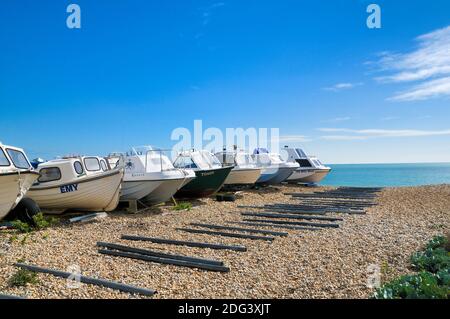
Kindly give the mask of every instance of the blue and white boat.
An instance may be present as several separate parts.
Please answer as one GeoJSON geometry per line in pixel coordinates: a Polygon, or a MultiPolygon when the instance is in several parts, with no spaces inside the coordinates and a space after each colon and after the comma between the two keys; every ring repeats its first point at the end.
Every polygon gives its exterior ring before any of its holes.
{"type": "Polygon", "coordinates": [[[293,172],[299,168],[299,163],[292,163],[284,161],[280,155],[276,153],[270,153],[267,149],[263,148],[258,148],[254,150],[254,151],[252,156],[256,164],[256,166],[261,168],[261,175],[256,183],[261,184],[270,184],[268,185],[278,184],[285,181],[293,172]]]}

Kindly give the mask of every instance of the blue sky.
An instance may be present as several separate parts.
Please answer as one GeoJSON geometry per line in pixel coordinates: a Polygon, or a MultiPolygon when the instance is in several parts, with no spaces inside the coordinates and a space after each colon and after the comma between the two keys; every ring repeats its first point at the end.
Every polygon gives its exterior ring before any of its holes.
{"type": "Polygon", "coordinates": [[[31,156],[49,158],[70,153],[99,154],[128,149],[132,145],[150,144],[166,148],[176,143],[170,140],[172,130],[178,127],[192,128],[194,119],[202,119],[204,127],[280,128],[282,143],[302,147],[329,163],[450,161],[450,2],[446,0],[422,1],[357,1],[353,0],[319,1],[245,1],[233,0],[213,1],[81,0],[63,1],[1,0],[0,5],[0,142],[24,147],[31,156]],[[368,29],[366,7],[373,2],[381,6],[382,29],[368,29]],[[66,8],[71,2],[81,6],[81,30],[68,29],[66,8]]]}

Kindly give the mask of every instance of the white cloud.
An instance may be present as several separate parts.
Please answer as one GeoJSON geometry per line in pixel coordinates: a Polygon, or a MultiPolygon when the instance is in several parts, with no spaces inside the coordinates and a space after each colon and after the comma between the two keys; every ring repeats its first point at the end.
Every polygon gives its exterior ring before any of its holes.
{"type": "Polygon", "coordinates": [[[448,26],[420,36],[415,39],[418,43],[416,49],[408,53],[399,53],[383,52],[377,64],[383,72],[390,73],[382,76],[376,77],[375,80],[385,83],[406,83],[416,81],[422,81],[403,92],[398,93],[389,99],[395,101],[410,101],[423,100],[450,95],[450,26],[448,26]]]}
{"type": "Polygon", "coordinates": [[[446,77],[424,82],[418,85],[417,85],[406,91],[397,93],[397,94],[387,100],[398,101],[412,101],[425,100],[439,97],[450,96],[450,76],[446,77]]]}
{"type": "Polygon", "coordinates": [[[352,83],[346,82],[348,83],[339,83],[334,85],[330,87],[323,88],[323,89],[328,91],[339,92],[339,91],[352,89],[358,86],[362,85],[364,84],[360,82],[356,83],[352,83]]]}
{"type": "Polygon", "coordinates": [[[439,136],[450,135],[450,129],[444,130],[415,130],[411,129],[405,130],[397,130],[375,129],[366,129],[358,130],[343,128],[319,128],[318,130],[322,132],[329,133],[343,133],[339,134],[327,135],[321,136],[322,139],[331,140],[365,140],[373,138],[384,138],[407,137],[414,137],[435,136],[439,136]]]}
{"type": "Polygon", "coordinates": [[[279,138],[279,142],[289,142],[293,143],[298,142],[309,142],[312,140],[306,136],[302,135],[286,135],[284,136],[280,136],[279,138]]]}
{"type": "Polygon", "coordinates": [[[351,117],[335,117],[337,118],[327,119],[329,120],[325,120],[322,122],[329,123],[333,123],[347,121],[351,120],[351,117]]]}

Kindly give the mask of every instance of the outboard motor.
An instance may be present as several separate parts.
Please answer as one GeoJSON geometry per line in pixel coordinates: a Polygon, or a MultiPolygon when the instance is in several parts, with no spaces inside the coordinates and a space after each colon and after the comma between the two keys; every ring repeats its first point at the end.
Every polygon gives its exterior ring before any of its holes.
{"type": "Polygon", "coordinates": [[[269,151],[265,148],[256,148],[253,153],[254,155],[263,154],[269,154],[269,151]]]}
{"type": "Polygon", "coordinates": [[[41,158],[35,158],[37,159],[33,159],[30,164],[31,164],[34,169],[37,169],[40,164],[45,163],[45,160],[41,158]]]}

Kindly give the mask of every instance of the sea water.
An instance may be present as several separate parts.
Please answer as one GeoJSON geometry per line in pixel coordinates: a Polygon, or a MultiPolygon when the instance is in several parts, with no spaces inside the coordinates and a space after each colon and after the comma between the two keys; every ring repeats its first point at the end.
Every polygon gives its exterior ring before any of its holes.
{"type": "Polygon", "coordinates": [[[321,185],[336,186],[382,187],[412,186],[440,184],[450,184],[450,163],[416,163],[414,164],[343,164],[327,165],[332,168],[332,172],[320,183],[321,185]]]}

